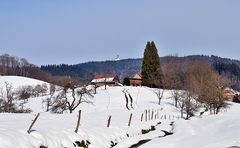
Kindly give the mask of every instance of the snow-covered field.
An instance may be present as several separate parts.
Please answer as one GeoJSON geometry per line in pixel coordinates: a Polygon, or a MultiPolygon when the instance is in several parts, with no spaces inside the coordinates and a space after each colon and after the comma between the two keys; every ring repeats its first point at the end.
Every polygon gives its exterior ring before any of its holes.
{"type": "MultiPolygon", "coordinates": [[[[171,147],[190,147],[212,147],[210,148],[221,147],[240,146],[240,118],[239,114],[240,108],[239,104],[232,104],[227,112],[223,112],[218,115],[205,115],[202,117],[195,117],[187,121],[176,118],[180,115],[179,110],[174,107],[170,98],[170,93],[166,90],[161,105],[157,104],[158,100],[152,89],[145,87],[108,87],[107,90],[101,88],[97,89],[97,93],[94,97],[94,104],[82,104],[71,114],[67,113],[61,114],[53,114],[45,112],[47,110],[42,106],[42,102],[46,97],[30,98],[27,106],[31,108],[33,112],[29,114],[12,114],[4,113],[0,114],[0,147],[5,148],[33,148],[43,146],[50,148],[77,147],[84,140],[85,143],[89,143],[88,147],[99,148],[103,148],[116,147],[123,148],[132,146],[142,140],[151,140],[140,146],[146,148],[171,147]],[[133,109],[127,110],[125,106],[125,100],[123,88],[128,89],[133,98],[133,109]],[[143,117],[144,122],[141,122],[141,115],[147,110],[151,110],[150,117],[154,110],[153,120],[145,121],[145,113],[143,117]],[[39,119],[36,122],[31,133],[27,133],[28,128],[34,118],[36,113],[40,113],[39,119]],[[81,123],[78,133],[74,132],[77,122],[78,110],[82,110],[81,123]],[[152,128],[151,126],[155,126],[155,130],[142,135],[142,130],[148,130],[152,128]],[[129,115],[133,113],[131,127],[128,126],[129,115]],[[112,115],[110,127],[107,127],[107,119],[112,115]],[[173,132],[173,135],[165,136],[164,131],[173,132]]],[[[11,82],[15,87],[27,83],[34,85],[42,81],[18,77],[11,77],[11,82]]],[[[0,84],[10,78],[1,76],[0,84]]]]}
{"type": "Polygon", "coordinates": [[[28,85],[33,86],[47,84],[49,83],[43,81],[30,78],[23,77],[13,76],[0,76],[0,81],[1,87],[5,82],[9,82],[8,83],[13,85],[13,89],[14,87],[15,89],[19,87],[28,85]]]}

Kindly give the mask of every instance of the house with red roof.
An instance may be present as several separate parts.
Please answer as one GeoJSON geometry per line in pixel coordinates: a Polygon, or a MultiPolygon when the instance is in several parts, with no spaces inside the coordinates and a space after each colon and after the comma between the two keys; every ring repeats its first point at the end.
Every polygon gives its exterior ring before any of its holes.
{"type": "Polygon", "coordinates": [[[129,78],[130,84],[130,86],[142,86],[142,74],[140,73],[136,73],[133,77],[129,78]]]}
{"type": "Polygon", "coordinates": [[[120,85],[120,81],[118,76],[115,74],[97,74],[97,76],[96,74],[91,82],[91,84],[96,85],[97,87],[106,85],[111,86],[118,86],[120,85]]]}

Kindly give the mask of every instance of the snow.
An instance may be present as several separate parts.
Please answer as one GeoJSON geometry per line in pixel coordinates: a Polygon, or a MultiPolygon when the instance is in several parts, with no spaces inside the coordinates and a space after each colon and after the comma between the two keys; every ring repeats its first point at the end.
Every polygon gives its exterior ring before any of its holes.
{"type": "Polygon", "coordinates": [[[15,89],[21,86],[27,86],[25,85],[35,86],[39,84],[40,85],[44,84],[44,83],[48,84],[48,83],[43,81],[30,78],[17,76],[0,76],[0,83],[1,87],[5,82],[9,82],[7,83],[12,84],[14,89],[15,89]]]}
{"type": "Polygon", "coordinates": [[[157,138],[142,146],[142,148],[156,147],[160,144],[162,147],[171,148],[179,147],[190,148],[194,147],[209,148],[223,148],[235,146],[240,146],[240,136],[239,132],[240,118],[239,116],[240,106],[239,104],[232,103],[230,107],[227,112],[223,112],[218,115],[205,116],[202,118],[192,118],[188,121],[182,120],[177,121],[174,126],[174,135],[164,138],[157,138]]]}
{"type": "MultiPolygon", "coordinates": [[[[83,140],[90,141],[89,148],[109,148],[112,144],[117,143],[116,148],[125,148],[137,143],[141,140],[151,139],[152,140],[140,146],[144,148],[155,148],[162,147],[167,148],[182,147],[186,148],[199,147],[211,148],[216,147],[240,146],[240,136],[239,132],[240,118],[239,114],[240,110],[240,105],[232,103],[227,112],[223,111],[218,115],[205,115],[200,118],[199,116],[194,117],[187,121],[182,119],[178,120],[180,114],[179,109],[174,107],[173,102],[170,98],[170,91],[164,91],[164,97],[160,105],[157,104],[158,100],[154,90],[146,87],[127,87],[120,86],[116,87],[107,87],[106,91],[103,87],[97,88],[97,94],[93,97],[94,104],[89,104],[83,103],[71,114],[67,113],[61,114],[54,114],[46,112],[46,108],[42,107],[42,101],[49,96],[38,97],[29,99],[27,106],[31,108],[33,112],[29,114],[22,114],[0,113],[0,148],[10,148],[14,147],[23,148],[33,148],[43,146],[50,148],[74,147],[74,144],[83,140]],[[158,111],[160,119],[156,119],[145,121],[145,114],[143,123],[140,121],[142,113],[146,110],[154,111],[154,116],[158,111]],[[133,99],[133,109],[129,110],[126,109],[125,98],[123,91],[125,89],[130,93],[133,99]],[[30,134],[26,133],[37,112],[41,114],[36,122],[30,134]],[[81,122],[78,133],[74,132],[76,126],[78,113],[79,110],[82,110],[81,122]],[[153,125],[157,129],[146,134],[141,134],[142,129],[150,129],[153,125]],[[128,120],[131,113],[133,114],[132,122],[130,128],[128,125],[128,120]],[[166,136],[162,130],[173,132],[173,135],[166,136]],[[112,116],[110,127],[106,127],[109,116],[112,116]],[[169,125],[174,122],[173,126],[169,125]]],[[[0,83],[7,81],[13,84],[14,88],[24,85],[33,85],[45,83],[46,82],[27,78],[12,76],[0,77],[0,83]]]]}
{"type": "Polygon", "coordinates": [[[94,79],[90,82],[94,83],[98,83],[103,82],[101,83],[106,82],[113,82],[114,78],[114,77],[110,78],[104,78],[94,79]]]}

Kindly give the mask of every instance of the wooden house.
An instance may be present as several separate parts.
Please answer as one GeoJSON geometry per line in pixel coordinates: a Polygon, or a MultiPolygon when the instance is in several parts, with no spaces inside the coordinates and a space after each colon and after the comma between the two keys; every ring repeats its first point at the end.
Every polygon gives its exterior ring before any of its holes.
{"type": "Polygon", "coordinates": [[[138,73],[133,76],[134,77],[129,78],[130,84],[130,86],[142,86],[142,74],[140,73],[138,73]]]}
{"type": "Polygon", "coordinates": [[[233,90],[229,88],[225,88],[223,91],[223,96],[227,98],[227,100],[232,101],[233,101],[234,97],[236,96],[236,92],[233,90]]]}
{"type": "Polygon", "coordinates": [[[118,76],[115,74],[97,74],[97,76],[96,74],[91,82],[91,84],[96,85],[97,87],[106,85],[111,86],[118,86],[120,85],[120,81],[118,76]]]}

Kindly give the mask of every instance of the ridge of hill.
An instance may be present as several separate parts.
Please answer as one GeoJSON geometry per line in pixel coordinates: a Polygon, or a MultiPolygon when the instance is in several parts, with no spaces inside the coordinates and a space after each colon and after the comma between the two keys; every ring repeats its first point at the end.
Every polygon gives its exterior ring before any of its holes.
{"type": "MultiPolygon", "coordinates": [[[[118,75],[122,81],[124,77],[133,75],[136,73],[141,72],[142,58],[139,58],[135,59],[124,59],[116,61],[93,61],[85,63],[82,63],[74,65],[60,64],[62,65],[51,65],[41,66],[41,69],[46,71],[50,73],[55,76],[67,76],[87,82],[91,80],[95,74],[105,74],[114,73],[118,75]]],[[[173,57],[185,62],[187,66],[191,61],[196,60],[206,60],[212,64],[217,72],[222,75],[226,76],[232,79],[233,82],[236,83],[233,87],[237,89],[240,89],[239,80],[240,82],[240,61],[227,58],[222,58],[217,56],[211,55],[212,56],[200,55],[190,55],[192,56],[177,57],[173,57]]],[[[172,57],[173,56],[167,56],[165,57],[161,57],[160,59],[161,61],[161,65],[164,66],[164,64],[169,63],[172,57]]]]}

